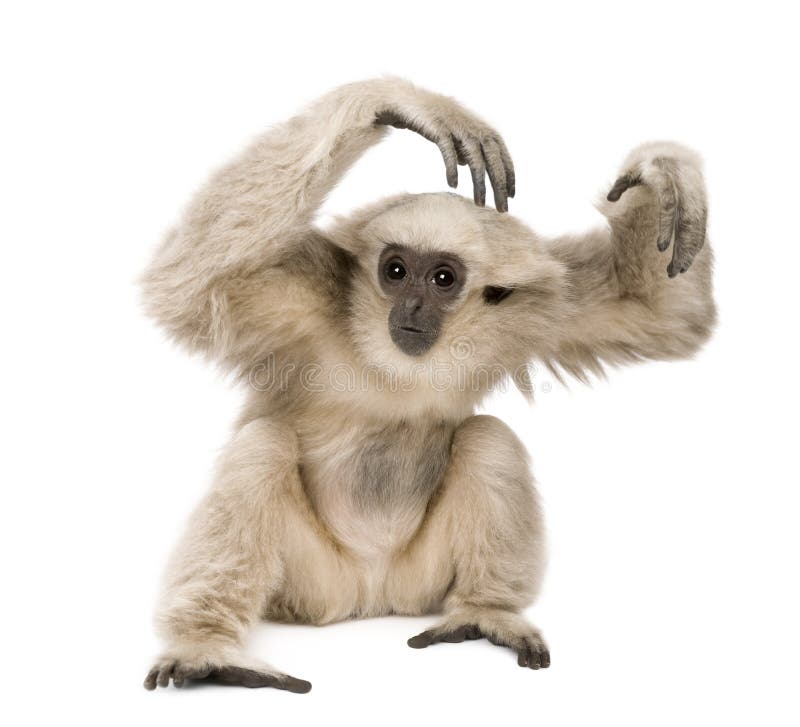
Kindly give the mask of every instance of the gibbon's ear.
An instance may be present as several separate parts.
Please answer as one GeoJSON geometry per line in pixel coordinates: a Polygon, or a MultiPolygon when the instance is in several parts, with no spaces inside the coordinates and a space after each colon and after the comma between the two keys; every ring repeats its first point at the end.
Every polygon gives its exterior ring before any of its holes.
{"type": "Polygon", "coordinates": [[[486,303],[492,305],[496,305],[513,293],[513,288],[491,285],[484,287],[483,298],[486,303]]]}

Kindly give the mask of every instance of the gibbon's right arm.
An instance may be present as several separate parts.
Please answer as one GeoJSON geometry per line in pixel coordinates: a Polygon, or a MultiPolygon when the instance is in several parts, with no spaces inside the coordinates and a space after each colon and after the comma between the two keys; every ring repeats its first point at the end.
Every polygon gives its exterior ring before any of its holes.
{"type": "Polygon", "coordinates": [[[280,348],[294,347],[321,334],[338,335],[335,328],[326,324],[340,295],[348,267],[348,255],[312,227],[313,217],[325,197],[352,164],[383,137],[386,125],[411,129],[437,144],[443,154],[449,185],[457,185],[457,163],[471,166],[477,204],[485,203],[485,172],[490,174],[497,208],[504,212],[514,191],[514,173],[510,158],[501,137],[450,99],[418,88],[403,80],[386,78],[344,85],[318,100],[306,112],[268,131],[248,147],[237,159],[213,176],[193,199],[178,227],[170,232],[143,276],[146,310],[178,341],[240,371],[280,348]]]}
{"type": "Polygon", "coordinates": [[[690,357],[709,339],[717,319],[713,293],[713,254],[706,233],[708,203],[700,157],[688,148],[671,142],[652,142],[635,148],[622,165],[618,178],[599,208],[608,224],[583,234],[571,234],[540,243],[543,256],[538,262],[540,277],[548,282],[530,286],[523,284],[509,297],[502,323],[494,326],[497,336],[514,336],[515,346],[548,365],[557,377],[562,370],[581,380],[587,380],[587,373],[602,374],[605,366],[648,360],[674,360],[690,357]]]}

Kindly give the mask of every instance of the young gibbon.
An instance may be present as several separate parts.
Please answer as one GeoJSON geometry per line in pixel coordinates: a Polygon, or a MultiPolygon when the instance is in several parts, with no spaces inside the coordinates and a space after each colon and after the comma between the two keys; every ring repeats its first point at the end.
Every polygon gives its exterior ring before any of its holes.
{"type": "Polygon", "coordinates": [[[407,642],[412,647],[482,638],[515,651],[520,667],[547,668],[551,658],[541,634],[522,614],[536,595],[544,571],[542,518],[525,450],[511,429],[494,417],[473,415],[477,405],[498,382],[510,379],[529,392],[528,363],[534,360],[582,379],[605,364],[689,357],[710,335],[716,316],[711,287],[712,253],[705,239],[707,205],[700,162],[692,151],[671,143],[649,143],[631,152],[601,209],[609,225],[584,235],[545,239],[505,213],[516,188],[513,164],[501,136],[453,100],[391,77],[343,86],[314,103],[306,112],[267,132],[205,185],[157,252],[143,279],[147,312],[176,340],[220,363],[248,383],[249,396],[233,437],[221,457],[214,485],[195,513],[172,561],[157,619],[166,648],[144,681],[148,689],[197,679],[306,693],[311,686],[245,654],[241,643],[258,618],[316,624],[383,614],[442,614],[440,622],[407,642]],[[383,139],[388,126],[410,129],[436,144],[443,154],[449,186],[457,185],[457,165],[469,166],[475,202],[451,193],[401,195],[372,204],[324,231],[314,226],[314,216],[328,192],[363,152],[383,139]],[[488,172],[497,210],[484,208],[488,172]]]}

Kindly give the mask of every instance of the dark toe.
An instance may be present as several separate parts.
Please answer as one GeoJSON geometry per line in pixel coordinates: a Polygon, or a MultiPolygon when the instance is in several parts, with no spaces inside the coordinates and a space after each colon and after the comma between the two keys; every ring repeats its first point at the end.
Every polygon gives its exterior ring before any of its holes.
{"type": "Polygon", "coordinates": [[[440,636],[439,640],[448,643],[462,643],[466,638],[467,630],[467,626],[461,626],[440,636]]]}
{"type": "Polygon", "coordinates": [[[407,643],[409,647],[417,649],[425,648],[433,643],[433,631],[425,631],[407,640],[407,643]]]}
{"type": "Polygon", "coordinates": [[[466,627],[465,638],[469,640],[475,640],[483,638],[483,635],[480,629],[477,625],[470,625],[466,627]]]}
{"type": "Polygon", "coordinates": [[[174,664],[168,664],[160,668],[156,682],[158,686],[163,687],[167,687],[169,684],[170,678],[174,664]]]}
{"type": "Polygon", "coordinates": [[[302,694],[307,693],[311,690],[312,686],[310,682],[302,679],[287,676],[285,679],[279,681],[275,686],[278,688],[295,693],[302,694]]]}
{"type": "Polygon", "coordinates": [[[156,687],[156,682],[159,671],[159,667],[153,667],[147,675],[143,683],[144,688],[148,690],[154,690],[156,687]]]}

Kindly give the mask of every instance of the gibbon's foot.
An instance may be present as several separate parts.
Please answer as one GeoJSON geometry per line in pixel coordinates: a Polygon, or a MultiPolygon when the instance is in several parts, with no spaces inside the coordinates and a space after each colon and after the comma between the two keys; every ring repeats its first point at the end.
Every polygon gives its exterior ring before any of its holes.
{"type": "Polygon", "coordinates": [[[659,229],[657,241],[657,249],[663,253],[673,243],[673,255],[666,272],[670,278],[686,272],[705,242],[707,215],[707,203],[699,159],[694,152],[677,144],[669,143],[645,144],[633,151],[623,166],[624,171],[615,182],[607,196],[609,202],[617,202],[628,189],[640,185],[648,186],[657,197],[659,205],[659,229]]]}
{"type": "Polygon", "coordinates": [[[490,631],[484,632],[477,624],[466,624],[457,627],[443,626],[434,628],[423,632],[409,639],[407,643],[411,648],[420,649],[436,643],[459,643],[464,641],[485,638],[493,644],[510,648],[517,653],[519,666],[526,667],[536,670],[550,667],[550,656],[548,648],[539,634],[533,630],[524,635],[502,634],[490,631]]]}
{"type": "Polygon", "coordinates": [[[152,691],[156,686],[167,687],[171,678],[175,687],[182,687],[186,681],[205,681],[210,683],[251,688],[271,687],[296,693],[308,693],[312,686],[310,682],[283,674],[236,666],[217,666],[189,664],[174,660],[165,660],[151,669],[144,682],[144,687],[152,691]]]}
{"type": "Polygon", "coordinates": [[[486,194],[485,178],[487,171],[493,188],[496,209],[500,212],[508,212],[508,199],[515,196],[515,175],[513,163],[504,141],[496,132],[474,116],[454,104],[450,107],[433,108],[422,111],[417,107],[408,109],[392,107],[376,113],[375,124],[414,131],[438,146],[445,162],[447,183],[454,189],[458,183],[457,165],[469,166],[473,183],[475,204],[484,207],[486,194]]]}

